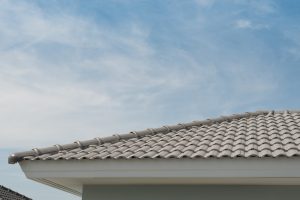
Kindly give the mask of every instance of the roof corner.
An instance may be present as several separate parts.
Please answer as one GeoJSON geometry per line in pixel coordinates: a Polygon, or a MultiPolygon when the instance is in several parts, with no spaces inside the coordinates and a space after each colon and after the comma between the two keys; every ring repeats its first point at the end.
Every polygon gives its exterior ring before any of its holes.
{"type": "Polygon", "coordinates": [[[18,158],[15,154],[11,154],[10,156],[9,154],[8,161],[9,164],[14,164],[18,162],[18,158]]]}

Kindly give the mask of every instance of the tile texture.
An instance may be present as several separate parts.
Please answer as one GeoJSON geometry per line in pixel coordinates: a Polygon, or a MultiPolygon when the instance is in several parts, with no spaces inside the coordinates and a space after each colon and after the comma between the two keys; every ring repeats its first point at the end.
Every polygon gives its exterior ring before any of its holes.
{"type": "Polygon", "coordinates": [[[92,140],[84,141],[79,141],[71,144],[61,145],[56,145],[51,147],[13,154],[8,160],[12,163],[23,160],[67,160],[74,159],[78,160],[85,159],[141,159],[145,158],[152,159],[159,158],[163,159],[174,158],[189,158],[193,159],[200,158],[218,158],[229,157],[233,158],[240,157],[291,157],[300,155],[300,111],[282,111],[278,112],[258,111],[257,112],[247,113],[187,123],[135,132],[122,135],[116,135],[104,138],[96,138],[92,140]]]}
{"type": "Polygon", "coordinates": [[[0,185],[0,200],[31,200],[31,199],[25,196],[11,190],[5,187],[0,185]]]}

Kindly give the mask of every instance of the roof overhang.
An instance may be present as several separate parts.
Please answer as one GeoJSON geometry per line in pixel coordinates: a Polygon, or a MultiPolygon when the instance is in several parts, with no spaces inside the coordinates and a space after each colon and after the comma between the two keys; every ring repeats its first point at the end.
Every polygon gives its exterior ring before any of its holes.
{"type": "Polygon", "coordinates": [[[257,185],[300,185],[300,157],[286,158],[237,158],[233,159],[227,158],[217,159],[213,158],[203,159],[141,159],[119,160],[73,160],[23,161],[19,163],[23,171],[28,178],[39,182],[80,196],[82,192],[82,185],[103,184],[172,184],[234,184],[257,185]]]}

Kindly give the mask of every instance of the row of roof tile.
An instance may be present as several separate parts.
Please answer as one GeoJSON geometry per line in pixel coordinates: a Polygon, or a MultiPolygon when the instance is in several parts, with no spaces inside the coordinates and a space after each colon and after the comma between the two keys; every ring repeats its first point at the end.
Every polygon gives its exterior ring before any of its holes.
{"type": "Polygon", "coordinates": [[[197,121],[154,129],[149,129],[142,131],[121,135],[116,135],[104,138],[97,138],[92,140],[77,142],[65,145],[57,145],[53,147],[18,153],[13,156],[12,163],[21,160],[49,160],[92,159],[126,159],[139,158],[203,158],[214,157],[218,158],[225,157],[277,157],[282,156],[289,157],[298,156],[300,153],[300,111],[291,111],[273,112],[260,111],[253,113],[248,113],[219,118],[212,120],[197,121]]]}

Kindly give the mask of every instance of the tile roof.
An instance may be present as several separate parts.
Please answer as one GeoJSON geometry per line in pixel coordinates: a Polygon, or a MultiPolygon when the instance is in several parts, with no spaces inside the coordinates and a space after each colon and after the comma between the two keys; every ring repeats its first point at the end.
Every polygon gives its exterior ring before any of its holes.
{"type": "Polygon", "coordinates": [[[78,141],[70,144],[62,145],[55,145],[51,147],[35,149],[30,151],[13,154],[9,157],[9,163],[14,163],[23,160],[66,160],[73,159],[77,160],[86,159],[103,159],[160,158],[203,158],[214,157],[216,158],[229,157],[233,158],[238,157],[290,157],[300,155],[300,111],[259,111],[222,117],[200,121],[196,121],[170,126],[164,126],[160,128],[150,129],[102,138],[97,138],[85,141],[78,141]]]}
{"type": "Polygon", "coordinates": [[[14,191],[12,191],[12,190],[0,185],[0,200],[31,200],[31,199],[14,191]]]}

